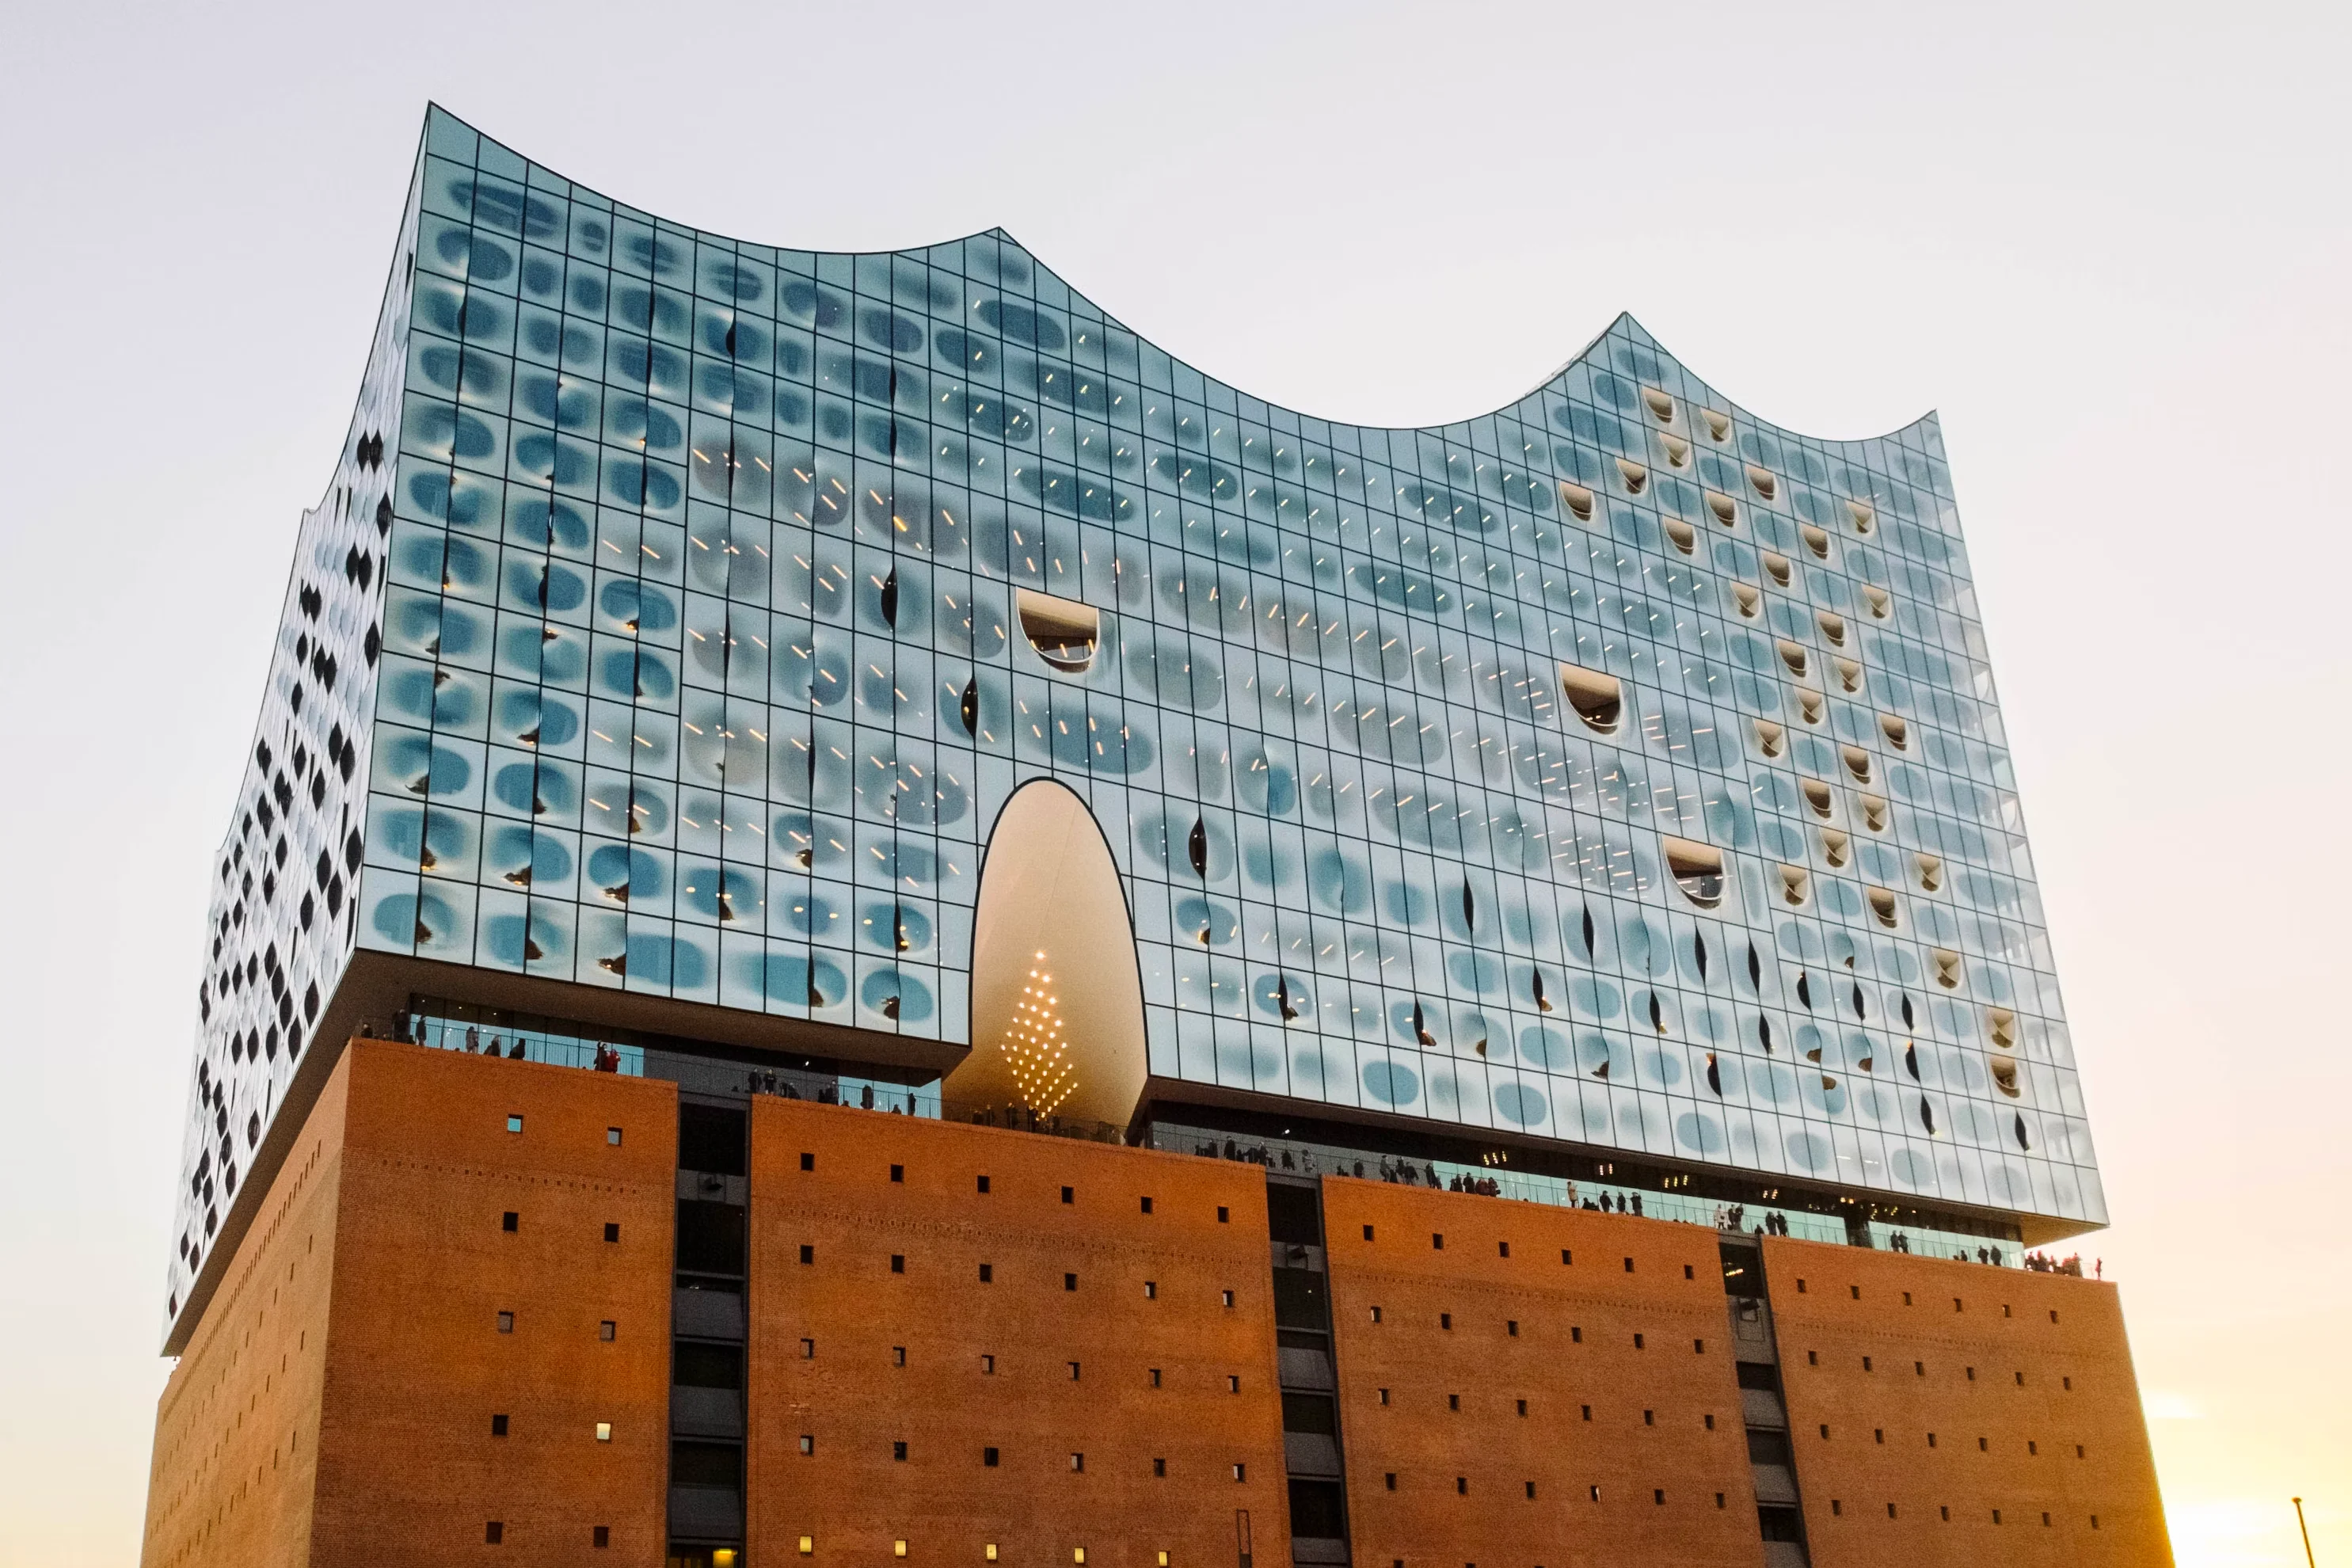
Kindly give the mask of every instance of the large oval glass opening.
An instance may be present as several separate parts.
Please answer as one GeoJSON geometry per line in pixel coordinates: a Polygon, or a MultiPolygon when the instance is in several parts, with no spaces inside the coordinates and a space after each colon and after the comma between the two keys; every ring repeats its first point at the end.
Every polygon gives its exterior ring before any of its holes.
{"type": "Polygon", "coordinates": [[[1092,606],[1024,588],[1017,590],[1017,612],[1024,634],[1040,657],[1053,668],[1070,673],[1083,672],[1092,664],[1099,637],[1099,613],[1092,606]]]}
{"type": "Polygon", "coordinates": [[[1616,677],[1563,662],[1558,667],[1566,699],[1587,726],[1601,734],[1612,734],[1618,729],[1622,714],[1622,684],[1616,677]]]}

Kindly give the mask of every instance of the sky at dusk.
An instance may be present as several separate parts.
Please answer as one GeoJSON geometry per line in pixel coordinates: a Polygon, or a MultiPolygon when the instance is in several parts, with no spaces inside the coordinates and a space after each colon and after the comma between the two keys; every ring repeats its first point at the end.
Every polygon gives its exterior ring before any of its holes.
{"type": "Polygon", "coordinates": [[[1462,419],[1518,398],[1626,309],[1697,374],[1767,420],[1824,437],[1876,435],[1940,410],[2114,1224],[2079,1244],[2120,1284],[2178,1557],[2185,1568],[2283,1568],[2304,1562],[2289,1496],[2305,1497],[2318,1562],[2352,1563],[2352,1363],[2342,1353],[2352,1169],[2347,1009],[2330,1001],[2352,932],[2333,868],[2350,856],[2352,620],[2352,168],[2351,22],[2343,7],[1404,5],[771,5],[41,6],[16,3],[0,45],[0,585],[1,818],[13,833],[0,935],[0,1568],[137,1561],[207,883],[253,728],[299,511],[325,489],[358,386],[427,101],[614,199],[750,240],[835,250],[912,247],[1000,224],[1108,312],[1212,375],[1309,415],[1388,425],[1462,419]]]}

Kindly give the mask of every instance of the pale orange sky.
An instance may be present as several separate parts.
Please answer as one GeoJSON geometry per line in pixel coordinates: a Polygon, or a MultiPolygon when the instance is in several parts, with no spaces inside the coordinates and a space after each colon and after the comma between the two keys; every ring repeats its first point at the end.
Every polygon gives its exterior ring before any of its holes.
{"type": "Polygon", "coordinates": [[[12,7],[0,61],[0,696],[7,721],[0,816],[14,831],[0,928],[11,1005],[0,1059],[0,1566],[136,1561],[205,882],[256,709],[299,511],[323,486],[352,401],[428,97],[549,165],[651,210],[754,240],[840,249],[910,246],[1001,223],[1109,311],[1218,377],[1315,415],[1401,424],[1467,417],[1517,396],[1628,308],[1696,373],[1768,419],[1824,437],[1877,434],[1940,407],[2116,1226],[2082,1244],[2121,1281],[2179,1562],[2189,1568],[2284,1568],[2303,1561],[2288,1495],[2306,1497],[2319,1562],[2352,1563],[2352,1373],[2339,1349],[2352,1269],[2336,1237],[2352,1205],[2345,1013],[2326,987],[2344,972],[2347,668],[2352,224],[2342,7],[1298,5],[629,5],[574,0],[562,5],[12,7]]]}

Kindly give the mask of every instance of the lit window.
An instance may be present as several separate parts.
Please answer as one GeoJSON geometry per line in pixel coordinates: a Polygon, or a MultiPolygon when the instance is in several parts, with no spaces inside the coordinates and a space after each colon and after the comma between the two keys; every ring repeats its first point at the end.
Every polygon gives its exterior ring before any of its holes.
{"type": "Polygon", "coordinates": [[[813,1536],[803,1535],[799,1537],[798,1545],[799,1553],[804,1556],[813,1555],[814,1545],[813,1536]]]}
{"type": "Polygon", "coordinates": [[[608,1422],[598,1422],[595,1428],[596,1440],[601,1443],[610,1443],[612,1436],[612,1425],[608,1422]]]}
{"type": "Polygon", "coordinates": [[[520,1133],[523,1129],[523,1116],[520,1113],[510,1113],[507,1119],[507,1131],[510,1133],[520,1133]]]}

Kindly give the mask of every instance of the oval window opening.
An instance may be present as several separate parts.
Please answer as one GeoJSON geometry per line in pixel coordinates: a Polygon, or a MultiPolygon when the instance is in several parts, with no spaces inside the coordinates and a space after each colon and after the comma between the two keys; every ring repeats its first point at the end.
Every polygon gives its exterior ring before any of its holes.
{"type": "Polygon", "coordinates": [[[1801,781],[1801,787],[1806,802],[1817,816],[1826,818],[1832,815],[1833,796],[1831,786],[1823,782],[1809,779],[1801,781]]]}
{"type": "Polygon", "coordinates": [[[1923,890],[1931,893],[1939,890],[1942,883],[1942,868],[1940,858],[1933,854],[1919,852],[1914,858],[1918,882],[1923,890]]]}
{"type": "Polygon", "coordinates": [[[2014,1048],[2016,1041],[2016,1016],[2012,1010],[1993,1007],[1987,1009],[1988,1034],[1993,1047],[2005,1051],[2014,1048]]]}
{"type": "Polygon", "coordinates": [[[1760,613],[1761,595],[1760,589],[1749,584],[1734,582],[1732,585],[1732,594],[1737,611],[1742,617],[1754,618],[1760,613]]]}
{"type": "Polygon", "coordinates": [[[1670,873],[1689,900],[1702,909],[1715,909],[1721,903],[1726,885],[1723,854],[1714,847],[1674,837],[1664,837],[1662,842],[1670,873]]]}
{"type": "Polygon", "coordinates": [[[1846,623],[1841,616],[1826,611],[1817,612],[1817,622],[1822,634],[1832,646],[1843,647],[1846,644],[1847,635],[1846,623]]]}
{"type": "Polygon", "coordinates": [[[1679,437],[1662,434],[1660,440],[1670,465],[1675,468],[1681,468],[1688,465],[1691,447],[1688,441],[1679,437]]]}
{"type": "Polygon", "coordinates": [[[1936,983],[1948,989],[1957,989],[1960,983],[1962,973],[1962,958],[1958,952],[1937,948],[1931,950],[1931,959],[1936,983]]]}
{"type": "Polygon", "coordinates": [[[1800,687],[1797,692],[1800,715],[1808,725],[1818,725],[1822,721],[1825,714],[1825,700],[1820,691],[1800,687]]]}
{"type": "Polygon", "coordinates": [[[1881,926],[1887,929],[1894,929],[1898,925],[1899,909],[1896,895],[1889,889],[1874,887],[1867,889],[1866,897],[1874,916],[1881,926]]]}
{"type": "Polygon", "coordinates": [[[1807,547],[1819,558],[1825,560],[1829,557],[1830,537],[1826,531],[1811,524],[1800,524],[1800,533],[1807,547]]]}
{"type": "Polygon", "coordinates": [[[1713,439],[1718,442],[1727,440],[1731,429],[1731,420],[1729,416],[1706,409],[1704,414],[1706,423],[1713,439]]]}
{"type": "Polygon", "coordinates": [[[1663,424],[1672,424],[1675,406],[1670,396],[1660,390],[1645,388],[1643,393],[1643,400],[1650,412],[1663,424]]]}
{"type": "Polygon", "coordinates": [[[1859,783],[1868,783],[1871,776],[1871,759],[1867,752],[1858,746],[1847,745],[1841,748],[1842,758],[1850,774],[1859,783]]]}
{"type": "Polygon", "coordinates": [[[1686,555],[1693,554],[1696,549],[1696,532],[1691,524],[1679,519],[1662,519],[1662,527],[1666,536],[1677,551],[1686,555]]]}
{"type": "Polygon", "coordinates": [[[1864,675],[1864,667],[1857,661],[1841,657],[1833,657],[1833,664],[1843,689],[1850,693],[1859,692],[1862,689],[1864,675]]]}
{"type": "Polygon", "coordinates": [[[1563,506],[1580,521],[1590,522],[1594,515],[1595,499],[1592,491],[1583,486],[1562,480],[1559,486],[1559,498],[1563,506]]]}
{"type": "Polygon", "coordinates": [[[1997,1088],[2006,1096],[2013,1099],[2020,1098],[2021,1093],[2018,1079],[2018,1064],[2013,1057],[2004,1054],[1994,1054],[1990,1059],[1991,1075],[1997,1088]]]}
{"type": "Polygon", "coordinates": [[[1874,795],[1863,794],[1858,797],[1865,826],[1874,833],[1884,832],[1887,829],[1889,807],[1885,798],[1874,795]]]}
{"type": "Polygon", "coordinates": [[[1092,664],[1099,636],[1099,613],[1091,606],[1024,588],[1017,591],[1017,612],[1024,634],[1040,657],[1054,668],[1071,673],[1083,672],[1092,664]]]}
{"type": "Polygon", "coordinates": [[[1597,733],[1612,734],[1619,727],[1622,711],[1622,685],[1616,677],[1562,662],[1559,668],[1565,696],[1582,721],[1597,733]]]}
{"type": "Polygon", "coordinates": [[[1856,532],[1864,534],[1871,533],[1874,525],[1874,513],[1872,508],[1861,502],[1849,500],[1847,504],[1856,532]]]}
{"type": "Polygon", "coordinates": [[[1776,552],[1761,552],[1760,558],[1767,573],[1778,585],[1785,587],[1790,585],[1792,578],[1792,565],[1788,558],[1776,552]]]}
{"type": "Polygon", "coordinates": [[[1801,868],[1782,864],[1778,868],[1784,902],[1793,906],[1802,906],[1809,897],[1809,873],[1801,868]]]}
{"type": "Polygon", "coordinates": [[[1706,502],[1709,510],[1720,524],[1727,529],[1734,527],[1737,520],[1737,507],[1731,497],[1709,490],[1706,495],[1706,502]]]}
{"type": "Polygon", "coordinates": [[[1644,466],[1619,458],[1615,462],[1628,493],[1637,495],[1641,494],[1645,487],[1648,475],[1644,466]]]}
{"type": "Polygon", "coordinates": [[[1753,721],[1755,733],[1759,749],[1767,759],[1778,759],[1783,754],[1785,748],[1785,731],[1783,726],[1775,721],[1760,719],[1753,721]]]}
{"type": "Polygon", "coordinates": [[[1788,639],[1780,639],[1778,644],[1778,650],[1780,658],[1791,675],[1801,679],[1806,675],[1808,662],[1806,651],[1801,645],[1788,639]]]}
{"type": "Polygon", "coordinates": [[[1774,474],[1760,467],[1749,464],[1746,470],[1748,480],[1759,495],[1769,500],[1775,497],[1777,490],[1777,481],[1774,474]]]}
{"type": "Polygon", "coordinates": [[[1886,714],[1880,717],[1879,725],[1883,734],[1890,744],[1899,751],[1908,751],[1908,736],[1907,722],[1899,716],[1886,714]]]}
{"type": "Polygon", "coordinates": [[[1850,837],[1845,831],[1831,828],[1824,828],[1820,831],[1825,858],[1831,868],[1842,868],[1847,865],[1850,858],[1850,837]]]}
{"type": "Polygon", "coordinates": [[[1887,618],[1891,613],[1891,595],[1886,589],[1864,585],[1861,591],[1874,618],[1887,618]]]}

